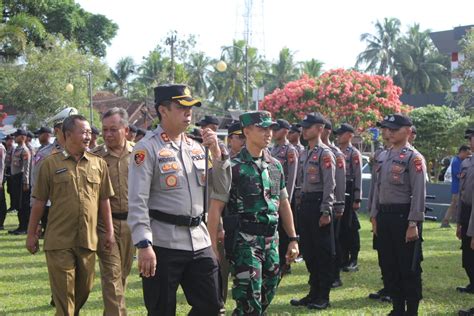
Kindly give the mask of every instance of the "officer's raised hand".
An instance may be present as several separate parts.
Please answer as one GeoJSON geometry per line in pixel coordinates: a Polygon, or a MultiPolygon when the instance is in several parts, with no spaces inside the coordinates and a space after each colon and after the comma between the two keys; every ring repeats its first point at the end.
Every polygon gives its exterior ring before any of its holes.
{"type": "Polygon", "coordinates": [[[139,273],[144,277],[153,277],[155,274],[156,266],[157,262],[155,253],[152,248],[150,244],[148,247],[144,248],[139,248],[138,251],[138,265],[139,273]]]}
{"type": "Polygon", "coordinates": [[[331,223],[331,218],[330,214],[322,214],[319,221],[319,227],[322,227],[327,225],[331,223]]]}
{"type": "Polygon", "coordinates": [[[202,139],[203,139],[202,145],[208,147],[212,154],[212,156],[218,159],[221,157],[221,153],[220,148],[218,142],[218,138],[215,132],[209,128],[205,128],[201,130],[202,139]]]}

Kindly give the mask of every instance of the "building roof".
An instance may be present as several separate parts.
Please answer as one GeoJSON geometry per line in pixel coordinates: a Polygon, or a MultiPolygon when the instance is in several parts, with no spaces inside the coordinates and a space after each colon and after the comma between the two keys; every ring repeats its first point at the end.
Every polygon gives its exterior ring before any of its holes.
{"type": "Polygon", "coordinates": [[[474,25],[469,25],[463,26],[456,27],[452,30],[441,31],[437,32],[433,32],[429,34],[434,44],[438,49],[440,53],[449,55],[454,52],[459,52],[460,50],[459,41],[462,39],[469,29],[471,29],[474,25]]]}

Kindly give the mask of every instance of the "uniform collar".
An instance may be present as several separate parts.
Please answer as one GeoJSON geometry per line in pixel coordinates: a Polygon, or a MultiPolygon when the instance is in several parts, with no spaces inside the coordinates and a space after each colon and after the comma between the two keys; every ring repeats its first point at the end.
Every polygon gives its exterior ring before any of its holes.
{"type": "MultiPolygon", "coordinates": [[[[66,160],[72,157],[71,156],[67,151],[68,150],[64,149],[61,154],[61,156],[62,160],[66,160]]],[[[90,159],[90,155],[93,155],[87,151],[86,150],[81,158],[81,159],[86,158],[84,159],[88,160],[90,159]]]]}
{"type": "MultiPolygon", "coordinates": [[[[242,161],[249,162],[253,162],[254,160],[255,159],[251,156],[246,147],[243,147],[239,154],[239,156],[242,161]]],[[[264,148],[263,153],[263,161],[265,161],[267,163],[271,163],[271,156],[268,150],[264,148]]]]}
{"type": "Polygon", "coordinates": [[[129,141],[126,140],[125,147],[120,156],[115,154],[115,153],[108,149],[108,148],[104,143],[102,146],[101,150],[98,152],[103,151],[105,155],[103,156],[110,155],[121,158],[123,156],[132,152],[133,150],[133,143],[129,141]]]}

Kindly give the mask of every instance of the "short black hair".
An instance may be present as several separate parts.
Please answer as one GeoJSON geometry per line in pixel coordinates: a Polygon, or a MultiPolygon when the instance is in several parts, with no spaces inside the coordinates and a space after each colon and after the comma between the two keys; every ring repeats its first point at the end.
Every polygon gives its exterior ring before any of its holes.
{"type": "Polygon", "coordinates": [[[459,148],[458,153],[468,151],[470,150],[470,147],[466,145],[461,145],[459,148]]]}
{"type": "Polygon", "coordinates": [[[62,131],[65,139],[66,137],[66,132],[72,132],[76,124],[76,120],[79,121],[87,121],[87,120],[84,116],[80,115],[72,115],[64,119],[64,120],[62,124],[62,131]]]}
{"type": "Polygon", "coordinates": [[[172,103],[172,101],[170,100],[162,100],[160,103],[155,105],[155,109],[157,114],[157,116],[160,122],[161,122],[162,118],[160,113],[159,112],[159,106],[164,106],[168,108],[169,109],[172,103]]]}

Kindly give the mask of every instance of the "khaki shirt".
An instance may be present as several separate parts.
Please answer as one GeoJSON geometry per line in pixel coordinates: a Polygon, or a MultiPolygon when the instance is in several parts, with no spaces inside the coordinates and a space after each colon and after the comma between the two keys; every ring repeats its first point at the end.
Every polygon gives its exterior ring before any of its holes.
{"type": "Polygon", "coordinates": [[[302,193],[322,192],[323,196],[321,206],[321,212],[326,211],[332,211],[333,209],[335,182],[335,159],[334,155],[329,147],[322,143],[320,143],[310,150],[309,149],[302,153],[302,155],[299,160],[299,170],[302,188],[301,189],[302,193]]]}
{"type": "Polygon", "coordinates": [[[15,175],[21,173],[22,173],[22,184],[27,185],[29,184],[30,176],[31,155],[29,149],[24,145],[18,145],[12,153],[11,166],[11,175],[15,175]]]}
{"type": "Polygon", "coordinates": [[[354,201],[361,201],[362,191],[362,158],[360,152],[354,147],[351,145],[344,150],[341,150],[345,156],[346,176],[346,181],[353,181],[354,195],[354,201]]]}
{"type": "Polygon", "coordinates": [[[134,143],[126,141],[125,147],[120,156],[109,150],[107,148],[105,144],[96,147],[90,152],[92,152],[102,157],[107,163],[109,174],[115,194],[114,196],[110,198],[110,204],[113,213],[128,213],[128,172],[131,154],[133,150],[134,143]]]}
{"type": "Polygon", "coordinates": [[[346,184],[346,176],[345,157],[339,148],[334,145],[330,144],[329,147],[333,153],[335,157],[336,166],[335,173],[335,181],[336,183],[335,192],[334,211],[338,213],[343,213],[344,211],[345,200],[346,184]]]}
{"type": "Polygon", "coordinates": [[[271,155],[280,162],[283,168],[284,173],[287,192],[289,196],[289,200],[291,201],[293,195],[297,173],[298,163],[298,152],[294,147],[287,139],[284,145],[275,145],[271,150],[271,155]]]}
{"type": "Polygon", "coordinates": [[[408,145],[398,150],[392,149],[385,150],[380,154],[378,159],[376,185],[374,189],[373,196],[374,200],[372,204],[371,217],[376,217],[380,208],[380,204],[411,204],[410,211],[408,216],[408,220],[413,221],[423,221],[425,212],[426,184],[426,166],[424,157],[415,149],[412,146],[408,145]]]}
{"type": "Polygon", "coordinates": [[[459,176],[460,179],[459,184],[459,201],[457,207],[457,223],[460,224],[461,214],[461,208],[463,203],[468,205],[472,205],[472,200],[474,196],[473,192],[474,184],[474,160],[473,156],[467,158],[462,161],[459,176]]]}
{"type": "Polygon", "coordinates": [[[51,200],[51,205],[48,216],[48,225],[45,233],[44,250],[51,250],[67,249],[75,247],[80,247],[96,251],[98,242],[97,225],[100,201],[110,198],[114,193],[106,163],[103,159],[86,151],[82,158],[77,162],[66,152],[49,155],[41,164],[33,194],[34,198],[44,201],[51,200]]]}
{"type": "MultiPolygon", "coordinates": [[[[171,214],[195,217],[202,215],[203,211],[205,178],[205,155],[203,146],[183,134],[180,141],[176,143],[170,140],[162,128],[158,126],[154,131],[148,132],[142,140],[135,145],[129,166],[128,189],[129,212],[127,221],[132,232],[132,239],[134,244],[146,239],[152,241],[153,245],[171,249],[194,251],[211,246],[209,234],[206,225],[202,223],[196,227],[177,226],[153,219],[149,215],[149,210],[152,209],[171,214]]],[[[209,181],[213,185],[210,189],[211,197],[220,200],[227,199],[231,181],[230,161],[214,159],[212,163],[212,170],[209,181]]]]}

